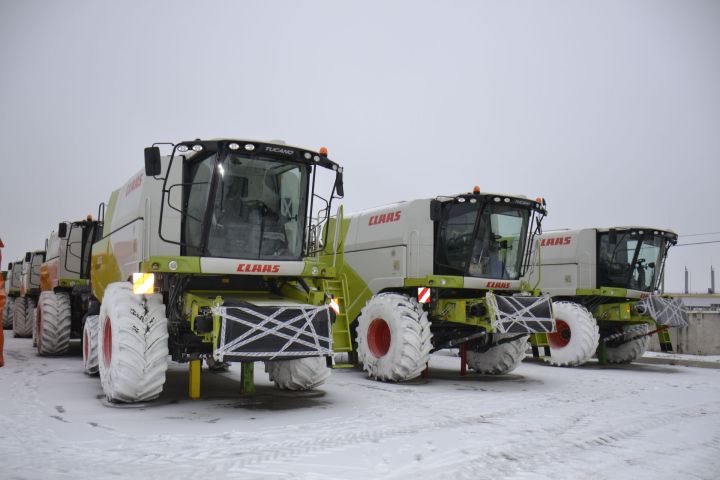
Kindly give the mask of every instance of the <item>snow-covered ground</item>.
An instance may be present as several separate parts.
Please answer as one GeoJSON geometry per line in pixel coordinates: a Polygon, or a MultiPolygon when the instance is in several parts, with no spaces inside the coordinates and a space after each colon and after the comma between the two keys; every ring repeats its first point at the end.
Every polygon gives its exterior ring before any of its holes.
{"type": "Polygon", "coordinates": [[[257,395],[241,397],[239,368],[223,374],[202,373],[202,400],[187,399],[187,366],[172,364],[163,395],[158,401],[138,406],[116,406],[105,403],[98,379],[83,375],[78,344],[71,355],[58,358],[37,358],[28,339],[16,339],[6,331],[6,366],[0,369],[0,479],[163,478],[441,479],[720,479],[720,369],[639,363],[620,367],[602,367],[594,363],[570,370],[525,361],[513,374],[497,377],[458,374],[459,358],[437,353],[430,362],[431,379],[405,384],[372,382],[356,369],[337,369],[317,392],[281,393],[270,385],[259,363],[256,367],[257,395]]]}

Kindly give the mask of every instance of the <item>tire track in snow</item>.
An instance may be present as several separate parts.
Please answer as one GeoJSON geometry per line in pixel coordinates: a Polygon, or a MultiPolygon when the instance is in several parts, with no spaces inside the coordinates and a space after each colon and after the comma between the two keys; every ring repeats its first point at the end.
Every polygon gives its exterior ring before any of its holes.
{"type": "MultiPolygon", "coordinates": [[[[545,430],[546,435],[521,438],[512,443],[513,448],[496,450],[477,455],[464,452],[450,454],[440,461],[435,461],[433,466],[426,466],[419,471],[418,466],[409,466],[382,477],[386,479],[405,478],[412,470],[412,477],[420,479],[446,477],[460,480],[469,479],[476,480],[504,478],[514,475],[533,474],[539,478],[552,478],[555,473],[550,472],[547,477],[540,475],[538,471],[549,465],[562,465],[568,457],[599,448],[616,448],[619,442],[648,434],[652,430],[665,429],[668,425],[694,419],[720,417],[720,402],[712,402],[687,408],[667,410],[658,412],[649,412],[638,419],[618,419],[613,422],[608,422],[601,428],[593,428],[585,434],[588,438],[582,441],[577,441],[578,432],[574,429],[558,432],[556,428],[545,430]]],[[[573,472],[579,474],[592,474],[594,478],[604,478],[597,475],[600,468],[608,471],[608,479],[617,474],[618,466],[626,466],[626,458],[613,451],[614,462],[607,465],[588,465],[589,472],[573,472]]],[[[701,450],[692,451],[695,456],[715,462],[715,468],[720,461],[717,456],[720,449],[720,434],[716,434],[701,450]]],[[[657,453],[669,462],[669,472],[677,467],[676,450],[665,446],[667,451],[657,453]]],[[[656,468],[663,463],[654,457],[648,461],[656,468]]],[[[662,447],[666,437],[660,434],[659,446],[662,447]]],[[[702,475],[696,478],[713,479],[717,477],[702,475]]],[[[568,478],[560,474],[559,478],[568,478]]],[[[715,469],[710,470],[715,475],[715,469]]]]}

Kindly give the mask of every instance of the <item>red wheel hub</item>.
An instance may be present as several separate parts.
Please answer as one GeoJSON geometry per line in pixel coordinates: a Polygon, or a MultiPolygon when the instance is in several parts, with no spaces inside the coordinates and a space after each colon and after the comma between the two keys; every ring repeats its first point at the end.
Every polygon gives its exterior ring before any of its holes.
{"type": "Polygon", "coordinates": [[[112,341],[111,320],[108,316],[104,323],[103,334],[103,360],[105,368],[109,368],[111,362],[112,356],[112,341]]]}
{"type": "Polygon", "coordinates": [[[383,357],[389,351],[391,343],[391,333],[388,324],[384,319],[376,318],[370,324],[368,329],[367,338],[368,347],[373,355],[377,358],[383,357]]]}
{"type": "Polygon", "coordinates": [[[551,348],[561,348],[566,346],[570,342],[571,336],[571,330],[568,324],[564,321],[560,319],[556,319],[556,332],[548,334],[548,340],[551,348]]]}

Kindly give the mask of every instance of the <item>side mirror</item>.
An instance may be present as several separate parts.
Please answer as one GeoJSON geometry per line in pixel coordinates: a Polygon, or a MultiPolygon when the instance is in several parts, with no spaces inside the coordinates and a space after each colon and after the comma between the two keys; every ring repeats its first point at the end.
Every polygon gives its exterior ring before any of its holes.
{"type": "Polygon", "coordinates": [[[8,269],[7,269],[8,271],[12,270],[12,263],[8,263],[8,269]]]}
{"type": "Polygon", "coordinates": [[[160,151],[159,147],[148,147],[144,149],[145,165],[145,172],[147,176],[156,176],[160,174],[162,169],[161,164],[161,160],[160,151]]]}
{"type": "Polygon", "coordinates": [[[26,252],[25,257],[25,262],[30,262],[31,258],[31,252],[26,252]]]}
{"type": "Polygon", "coordinates": [[[337,193],[340,197],[344,197],[343,175],[342,171],[338,170],[336,174],[335,187],[337,193]]]}
{"type": "Polygon", "coordinates": [[[430,219],[433,221],[437,221],[441,220],[442,216],[442,205],[440,201],[432,199],[430,203],[430,219]]]}
{"type": "Polygon", "coordinates": [[[60,222],[58,228],[58,237],[61,238],[65,238],[67,234],[67,224],[64,222],[60,222]]]}

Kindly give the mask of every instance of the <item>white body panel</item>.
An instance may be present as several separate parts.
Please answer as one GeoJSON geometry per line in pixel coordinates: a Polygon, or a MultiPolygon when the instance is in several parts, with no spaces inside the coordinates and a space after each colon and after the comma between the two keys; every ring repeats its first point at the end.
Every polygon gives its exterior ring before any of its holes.
{"type": "MultiPolygon", "coordinates": [[[[143,170],[134,175],[116,192],[117,196],[112,215],[105,224],[103,232],[104,237],[110,236],[110,244],[121,273],[122,278],[127,278],[139,269],[139,263],[153,256],[176,256],[180,254],[179,245],[164,241],[157,234],[159,224],[162,195],[163,180],[146,176],[143,170]]],[[[172,241],[180,241],[180,214],[168,206],[168,198],[172,205],[179,207],[181,203],[181,187],[175,187],[167,197],[163,214],[162,237],[172,241]]],[[[173,163],[169,176],[168,186],[181,183],[182,160],[178,157],[173,163]]],[[[168,158],[163,158],[163,172],[167,166],[168,158]]]]}
{"type": "Polygon", "coordinates": [[[349,265],[368,283],[373,283],[373,292],[392,286],[402,286],[404,277],[422,277],[433,274],[433,223],[430,219],[430,198],[406,202],[402,202],[359,212],[348,216],[351,222],[344,244],[345,258],[349,265]]]}
{"type": "Polygon", "coordinates": [[[539,254],[532,257],[536,265],[528,272],[530,285],[535,286],[540,276],[539,288],[544,292],[556,296],[576,294],[577,289],[591,289],[596,288],[596,275],[597,267],[596,247],[597,229],[582,229],[557,232],[545,233],[538,238],[539,254]],[[538,259],[541,267],[537,266],[538,259]]]}

